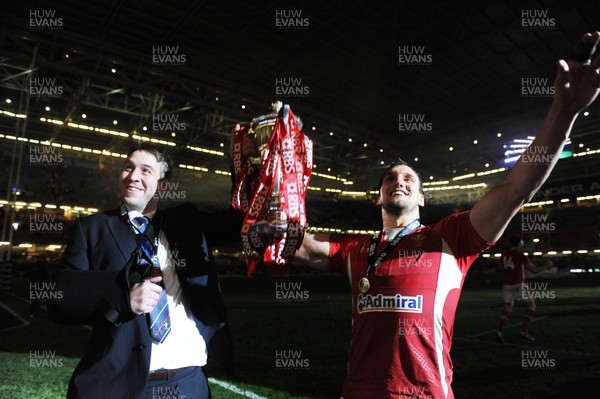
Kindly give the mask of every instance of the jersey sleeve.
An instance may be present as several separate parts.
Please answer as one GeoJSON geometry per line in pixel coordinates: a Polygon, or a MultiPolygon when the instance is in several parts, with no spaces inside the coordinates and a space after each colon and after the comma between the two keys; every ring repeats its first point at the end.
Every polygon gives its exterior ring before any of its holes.
{"type": "Polygon", "coordinates": [[[360,242],[360,239],[367,236],[362,235],[352,234],[341,234],[339,235],[334,235],[330,236],[330,242],[329,246],[330,250],[329,255],[329,261],[328,272],[340,272],[347,273],[346,266],[351,249],[360,242]]]}
{"type": "Polygon", "coordinates": [[[343,236],[339,235],[334,235],[330,237],[329,250],[329,259],[328,272],[341,272],[343,269],[343,263],[344,263],[341,249],[343,245],[343,236]]]}
{"type": "Polygon", "coordinates": [[[439,221],[434,227],[446,242],[457,260],[459,267],[465,274],[470,266],[480,253],[493,246],[496,242],[488,242],[481,238],[472,225],[470,218],[470,211],[463,212],[451,215],[439,221]]]}

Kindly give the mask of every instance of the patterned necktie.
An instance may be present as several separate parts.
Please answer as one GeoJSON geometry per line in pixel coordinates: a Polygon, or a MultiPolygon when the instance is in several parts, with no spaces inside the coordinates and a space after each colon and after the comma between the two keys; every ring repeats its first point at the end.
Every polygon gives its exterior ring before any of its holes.
{"type": "MultiPolygon", "coordinates": [[[[133,220],[137,226],[139,232],[136,236],[138,243],[142,250],[142,256],[139,257],[138,264],[142,270],[147,270],[143,275],[144,278],[158,276],[162,276],[154,248],[149,236],[154,240],[154,230],[147,217],[141,216],[137,216],[133,220]]],[[[155,306],[148,316],[149,327],[151,336],[161,344],[169,333],[171,329],[170,316],[164,284],[161,282],[163,289],[155,306]]]]}

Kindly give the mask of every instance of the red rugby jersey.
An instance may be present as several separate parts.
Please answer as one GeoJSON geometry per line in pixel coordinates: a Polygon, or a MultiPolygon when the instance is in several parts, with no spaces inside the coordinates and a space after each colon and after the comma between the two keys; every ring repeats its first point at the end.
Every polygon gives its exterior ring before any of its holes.
{"type": "MultiPolygon", "coordinates": [[[[358,289],[358,282],[366,273],[371,235],[340,235],[331,237],[330,252],[330,271],[344,271],[348,276],[352,286],[353,320],[352,338],[349,353],[349,371],[343,387],[343,399],[428,398],[453,398],[451,387],[452,375],[452,363],[449,355],[456,307],[467,270],[479,254],[492,245],[479,237],[469,220],[469,212],[462,212],[445,218],[431,226],[421,227],[403,239],[388,257],[369,277],[371,288],[363,295],[358,289]]],[[[378,246],[380,252],[387,243],[380,242],[378,246]]]]}
{"type": "Polygon", "coordinates": [[[528,259],[521,250],[514,248],[503,253],[501,258],[504,272],[503,275],[503,284],[510,285],[519,284],[524,281],[524,269],[525,265],[528,261],[528,259]]]}

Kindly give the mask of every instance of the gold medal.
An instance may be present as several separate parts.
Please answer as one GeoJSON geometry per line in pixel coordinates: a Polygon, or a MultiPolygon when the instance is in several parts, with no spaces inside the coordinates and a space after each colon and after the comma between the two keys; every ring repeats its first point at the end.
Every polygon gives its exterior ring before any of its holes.
{"type": "Polygon", "coordinates": [[[370,283],[367,277],[364,277],[360,279],[358,285],[359,291],[364,294],[368,291],[370,287],[370,283]]]}

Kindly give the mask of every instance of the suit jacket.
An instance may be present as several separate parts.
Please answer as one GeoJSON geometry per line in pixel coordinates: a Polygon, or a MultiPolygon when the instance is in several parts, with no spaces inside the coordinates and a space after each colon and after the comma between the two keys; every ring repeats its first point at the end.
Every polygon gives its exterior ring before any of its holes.
{"type": "MultiPolygon", "coordinates": [[[[116,209],[81,218],[75,222],[70,240],[63,257],[63,264],[57,275],[57,289],[63,292],[63,300],[49,305],[49,317],[58,322],[74,324],[93,323],[92,338],[86,353],[76,368],[69,383],[68,398],[137,398],[143,396],[149,370],[152,341],[145,316],[132,314],[129,302],[129,272],[137,251],[135,237],[127,221],[127,215],[116,209]]],[[[242,215],[234,210],[211,214],[200,212],[190,203],[161,211],[162,227],[165,232],[173,255],[183,267],[178,267],[177,272],[182,290],[198,328],[209,348],[209,357],[216,353],[226,360],[231,360],[231,343],[224,328],[227,320],[210,246],[239,240],[242,215]]]]}

